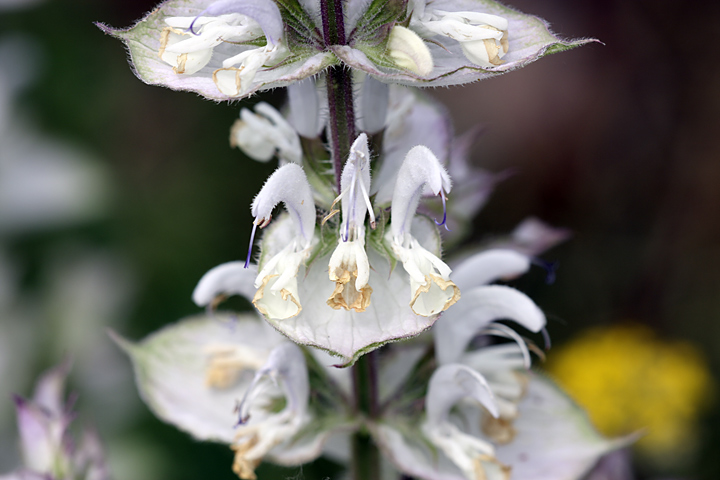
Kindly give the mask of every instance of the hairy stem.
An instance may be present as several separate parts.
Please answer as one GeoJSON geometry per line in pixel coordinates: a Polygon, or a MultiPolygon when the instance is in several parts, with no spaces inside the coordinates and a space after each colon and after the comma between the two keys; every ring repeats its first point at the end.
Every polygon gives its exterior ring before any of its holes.
{"type": "Polygon", "coordinates": [[[329,112],[328,135],[332,152],[332,157],[338,192],[340,192],[340,178],[343,165],[349,154],[350,147],[356,136],[355,119],[353,104],[353,88],[351,71],[343,66],[333,66],[328,71],[326,76],[329,112]]]}
{"type": "MultiPolygon", "coordinates": [[[[373,351],[360,358],[353,368],[353,383],[355,398],[355,410],[357,414],[371,420],[376,419],[379,413],[378,392],[377,351],[373,351]]],[[[353,480],[378,480],[380,476],[380,454],[372,439],[365,429],[356,433],[352,439],[352,464],[353,480]]]]}
{"type": "MultiPolygon", "coordinates": [[[[335,65],[328,70],[326,77],[329,113],[329,128],[328,137],[330,144],[338,194],[340,190],[340,178],[343,164],[349,153],[350,146],[356,137],[353,94],[352,72],[341,65],[335,65]]],[[[346,44],[343,5],[343,0],[321,0],[321,11],[324,42],[327,47],[346,44]]]]}

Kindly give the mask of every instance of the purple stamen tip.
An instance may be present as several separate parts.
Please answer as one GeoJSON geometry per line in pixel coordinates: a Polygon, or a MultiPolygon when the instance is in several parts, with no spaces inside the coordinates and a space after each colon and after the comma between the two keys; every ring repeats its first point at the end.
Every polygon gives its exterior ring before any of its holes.
{"type": "Polygon", "coordinates": [[[194,35],[198,35],[198,34],[194,29],[194,25],[196,21],[199,17],[200,16],[196,17],[195,18],[191,23],[189,29],[190,32],[194,35]]]}
{"type": "Polygon", "coordinates": [[[248,251],[246,259],[244,266],[247,269],[249,266],[254,239],[257,227],[257,223],[254,222],[253,225],[248,251]]]}
{"type": "Polygon", "coordinates": [[[447,226],[447,218],[446,199],[444,191],[441,190],[440,196],[441,196],[443,207],[443,217],[442,222],[438,222],[435,218],[434,220],[437,226],[444,226],[447,231],[451,231],[450,230],[447,226]]]}

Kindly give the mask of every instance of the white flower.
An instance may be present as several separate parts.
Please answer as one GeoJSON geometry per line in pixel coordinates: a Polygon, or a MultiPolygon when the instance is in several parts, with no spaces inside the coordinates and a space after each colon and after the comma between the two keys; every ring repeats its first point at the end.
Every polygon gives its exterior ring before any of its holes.
{"type": "Polygon", "coordinates": [[[408,153],[398,173],[396,185],[393,195],[392,205],[391,230],[387,235],[395,253],[401,261],[410,278],[411,288],[410,306],[417,315],[428,316],[437,314],[447,309],[460,298],[460,291],[449,278],[451,269],[435,255],[423,248],[413,237],[409,231],[410,222],[414,215],[420,199],[423,194],[441,195],[445,202],[445,195],[450,191],[451,185],[449,177],[435,156],[426,146],[416,146],[408,153]]]}
{"type": "MultiPolygon", "coordinates": [[[[254,217],[252,244],[256,226],[264,227],[270,223],[272,211],[278,203],[283,202],[294,223],[296,231],[295,235],[278,253],[265,261],[261,259],[262,268],[256,278],[254,286],[258,289],[252,301],[259,311],[271,318],[284,319],[297,315],[302,310],[297,287],[297,275],[300,265],[309,255],[314,236],[316,214],[310,186],[301,167],[291,163],[278,168],[268,179],[253,203],[251,210],[254,217]]],[[[248,253],[247,267],[250,254],[248,253]]]]}
{"type": "Polygon", "coordinates": [[[277,153],[282,163],[289,162],[300,163],[302,159],[302,150],[298,134],[290,124],[270,105],[264,102],[259,102],[255,107],[255,113],[245,108],[241,110],[240,119],[236,120],[231,129],[230,141],[231,147],[238,147],[248,156],[257,161],[267,162],[277,153]]]}
{"type": "MultiPolygon", "coordinates": [[[[189,433],[198,440],[208,440],[228,444],[235,452],[235,468],[242,479],[254,478],[253,470],[263,458],[284,465],[295,465],[312,460],[321,454],[323,446],[329,435],[338,428],[349,428],[347,416],[327,409],[320,423],[309,395],[307,364],[303,352],[254,314],[225,315],[217,312],[213,317],[193,317],[166,327],[135,344],[114,335],[114,339],[128,354],[133,361],[137,383],[143,399],[158,417],[189,433]]],[[[342,393],[332,393],[333,400],[341,404],[344,398],[342,393]]]]}
{"type": "Polygon", "coordinates": [[[238,407],[238,412],[240,419],[231,448],[235,453],[233,471],[242,479],[255,479],[254,469],[273,448],[291,439],[312,419],[308,412],[309,388],[307,368],[304,356],[299,347],[289,342],[283,342],[271,351],[267,361],[257,372],[238,407]],[[284,402],[284,407],[278,411],[274,411],[276,402],[284,402]]]}
{"type": "MultiPolygon", "coordinates": [[[[317,74],[333,62],[332,54],[315,50],[291,51],[287,45],[295,41],[287,39],[283,18],[277,4],[271,0],[199,0],[192,2],[184,0],[171,0],[164,2],[144,19],[128,30],[114,30],[99,24],[103,30],[127,41],[138,77],[149,83],[163,85],[170,88],[195,91],[208,98],[219,100],[245,97],[256,91],[281,86],[317,74]]],[[[307,31],[306,36],[313,36],[315,31],[307,31]]],[[[305,18],[307,25],[313,21],[305,18]]]]}
{"type": "Polygon", "coordinates": [[[212,78],[221,93],[230,97],[234,97],[247,94],[251,91],[256,74],[264,65],[276,65],[286,54],[286,49],[281,45],[269,45],[245,51],[227,60],[223,61],[223,68],[218,69],[213,72],[212,78]]]}
{"type": "MultiPolygon", "coordinates": [[[[482,12],[466,11],[445,11],[434,7],[434,2],[426,2],[426,0],[416,0],[411,2],[409,7],[412,11],[410,27],[414,29],[422,36],[431,37],[438,35],[457,41],[467,59],[478,66],[489,67],[502,64],[501,58],[508,52],[508,28],[509,22],[503,17],[482,12]]],[[[448,3],[448,7],[455,6],[448,3]]]]}
{"type": "Polygon", "coordinates": [[[162,32],[160,43],[159,55],[162,60],[172,66],[175,73],[190,75],[195,73],[204,67],[210,61],[215,47],[225,42],[245,43],[263,37],[263,31],[257,22],[244,15],[234,13],[212,17],[208,16],[194,17],[166,17],[165,22],[168,26],[162,32]]]}
{"type": "Polygon", "coordinates": [[[364,312],[369,305],[372,288],[368,286],[370,267],[365,247],[365,218],[369,212],[371,228],[375,228],[375,217],[369,197],[370,183],[370,157],[366,134],[361,134],[354,142],[341,176],[341,191],[336,201],[341,201],[341,223],[338,244],[330,259],[328,266],[329,280],[336,282],[336,286],[327,304],[336,309],[342,308],[353,309],[357,312],[364,312]]]}
{"type": "Polygon", "coordinates": [[[499,415],[493,394],[484,378],[472,369],[461,365],[451,364],[437,369],[431,377],[426,398],[426,420],[421,428],[427,439],[443,452],[461,471],[468,480],[494,479],[509,479],[509,467],[501,464],[494,458],[494,448],[490,443],[463,431],[450,421],[451,409],[461,401],[471,400],[486,409],[495,417],[499,415]]]}

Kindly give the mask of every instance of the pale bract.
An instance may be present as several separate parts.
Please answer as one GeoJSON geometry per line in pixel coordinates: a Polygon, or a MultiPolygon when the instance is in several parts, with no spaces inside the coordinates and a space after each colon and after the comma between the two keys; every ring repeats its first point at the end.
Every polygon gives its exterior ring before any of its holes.
{"type": "Polygon", "coordinates": [[[99,25],[104,31],[123,40],[129,49],[133,68],[138,77],[147,83],[196,92],[212,100],[240,99],[259,91],[287,85],[318,74],[327,68],[341,63],[364,72],[383,82],[417,86],[441,86],[472,82],[519,68],[548,54],[573,48],[594,40],[564,40],[554,35],[543,20],[516,11],[490,0],[419,0],[414,2],[353,0],[346,3],[347,23],[345,27],[347,39],[344,45],[329,44],[322,36],[323,25],[313,3],[288,0],[276,3],[271,0],[168,0],[131,28],[123,30],[99,25]],[[409,26],[400,25],[410,17],[409,26]]]}

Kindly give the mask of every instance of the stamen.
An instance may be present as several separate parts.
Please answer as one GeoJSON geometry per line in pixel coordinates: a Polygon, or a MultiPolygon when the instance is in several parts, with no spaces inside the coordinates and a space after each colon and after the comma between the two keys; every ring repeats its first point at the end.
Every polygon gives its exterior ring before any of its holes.
{"type": "Polygon", "coordinates": [[[254,238],[258,224],[255,222],[253,222],[253,226],[250,239],[248,251],[246,259],[244,266],[247,269],[249,266],[253,244],[254,242],[254,238]]]}
{"type": "Polygon", "coordinates": [[[442,222],[438,222],[435,218],[434,220],[437,226],[444,226],[447,231],[451,231],[448,227],[446,222],[447,218],[446,199],[445,192],[441,188],[440,193],[440,195],[442,200],[443,208],[443,218],[442,222]]]}
{"type": "Polygon", "coordinates": [[[480,333],[484,333],[507,338],[515,341],[520,348],[522,354],[525,367],[528,370],[531,366],[531,359],[527,344],[521,336],[511,328],[499,323],[495,323],[490,327],[485,329],[480,333]]]}
{"type": "Polygon", "coordinates": [[[369,196],[364,184],[360,181],[360,187],[363,195],[364,201],[365,201],[370,218],[370,226],[373,231],[376,227],[376,218],[373,209],[373,207],[370,201],[369,196]]]}
{"type": "Polygon", "coordinates": [[[194,18],[189,27],[189,31],[194,35],[199,35],[199,33],[194,31],[194,25],[197,20],[205,13],[206,13],[208,9],[207,8],[204,10],[194,18]]]}

